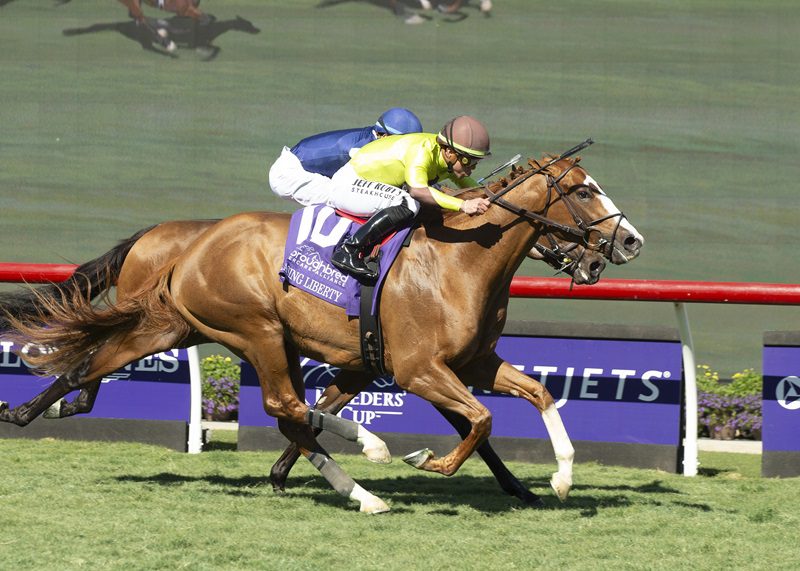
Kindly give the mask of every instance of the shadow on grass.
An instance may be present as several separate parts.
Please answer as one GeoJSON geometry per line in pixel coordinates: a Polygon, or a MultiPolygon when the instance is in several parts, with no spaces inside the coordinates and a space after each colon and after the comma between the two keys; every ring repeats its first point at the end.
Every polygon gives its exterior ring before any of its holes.
{"type": "MultiPolygon", "coordinates": [[[[460,8],[453,12],[443,12],[435,7],[439,5],[448,6],[446,0],[431,0],[432,10],[424,10],[419,0],[320,0],[315,8],[320,9],[336,7],[343,4],[354,3],[368,4],[378,8],[385,9],[392,13],[396,16],[405,19],[407,23],[420,24],[435,20],[446,23],[458,23],[469,17],[468,12],[460,8]]],[[[479,6],[471,6],[477,10],[479,6]]]]}
{"type": "MultiPolygon", "coordinates": [[[[459,515],[459,508],[470,508],[492,516],[529,507],[518,500],[505,494],[491,477],[458,476],[451,479],[414,475],[401,477],[357,480],[361,486],[389,502],[396,513],[410,512],[431,507],[428,513],[442,515],[459,515]]],[[[669,496],[682,495],[680,491],[663,485],[659,479],[639,486],[616,485],[612,486],[581,485],[573,487],[573,495],[562,504],[552,495],[547,478],[527,479],[526,486],[543,496],[544,506],[530,509],[577,511],[581,517],[594,517],[600,510],[636,506],[673,506],[703,512],[712,511],[707,504],[686,502],[669,496]]],[[[219,488],[220,493],[237,496],[254,497],[263,496],[265,487],[271,493],[271,485],[267,476],[249,476],[234,478],[217,475],[190,476],[165,472],[142,476],[127,475],[116,477],[118,482],[152,484],[169,487],[195,483],[203,483],[219,488]]],[[[340,507],[345,500],[334,492],[322,477],[312,476],[305,478],[292,478],[287,483],[286,497],[304,496],[319,504],[340,507]]]]}
{"type": "MultiPolygon", "coordinates": [[[[218,56],[222,48],[212,43],[221,35],[231,31],[236,31],[251,34],[257,34],[261,31],[248,20],[239,16],[231,20],[218,21],[212,17],[208,23],[194,24],[190,19],[176,16],[168,19],[150,20],[151,27],[169,30],[170,37],[179,47],[194,49],[201,55],[203,60],[210,61],[218,56]]],[[[137,25],[132,19],[120,22],[98,23],[82,28],[72,28],[63,30],[63,36],[75,36],[105,32],[116,32],[140,45],[142,49],[163,56],[173,58],[178,56],[174,53],[168,53],[155,46],[153,36],[145,27],[137,25]]]]}
{"type": "Polygon", "coordinates": [[[205,483],[212,486],[223,488],[223,492],[229,495],[258,497],[260,493],[251,489],[263,486],[271,487],[268,476],[231,478],[217,475],[189,476],[179,474],[162,472],[157,474],[142,476],[125,475],[114,478],[117,482],[128,483],[138,483],[151,484],[170,487],[194,483],[205,483]]]}
{"type": "Polygon", "coordinates": [[[727,472],[731,472],[733,470],[726,470],[711,468],[700,467],[698,470],[698,475],[706,477],[716,477],[722,474],[727,472]]]}
{"type": "Polygon", "coordinates": [[[221,441],[213,441],[206,442],[203,446],[203,451],[228,451],[235,452],[239,449],[236,441],[229,442],[221,441]]]}

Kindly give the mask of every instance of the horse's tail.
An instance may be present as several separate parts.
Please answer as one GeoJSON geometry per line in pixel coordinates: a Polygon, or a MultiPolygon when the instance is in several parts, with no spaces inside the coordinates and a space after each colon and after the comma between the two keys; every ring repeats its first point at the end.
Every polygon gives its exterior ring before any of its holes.
{"type": "Polygon", "coordinates": [[[178,346],[191,332],[191,328],[173,305],[169,287],[173,267],[169,268],[155,276],[136,294],[118,303],[95,307],[78,289],[71,290],[71,298],[64,292],[57,292],[57,296],[46,296],[37,292],[37,303],[41,309],[37,318],[24,321],[10,317],[9,322],[10,328],[4,334],[4,339],[8,339],[21,346],[35,347],[38,351],[28,350],[25,358],[38,374],[49,376],[61,376],[78,369],[95,353],[106,346],[120,349],[134,335],[138,338],[169,337],[175,341],[174,346],[178,346]]]}
{"type": "Polygon", "coordinates": [[[0,293],[0,332],[9,328],[9,318],[23,321],[43,316],[46,309],[41,300],[58,298],[73,299],[77,296],[90,301],[102,293],[107,292],[116,282],[126,257],[133,246],[141,237],[155,227],[155,225],[144,229],[122,241],[110,251],[78,267],[69,279],[61,283],[54,283],[16,293],[0,293]]]}

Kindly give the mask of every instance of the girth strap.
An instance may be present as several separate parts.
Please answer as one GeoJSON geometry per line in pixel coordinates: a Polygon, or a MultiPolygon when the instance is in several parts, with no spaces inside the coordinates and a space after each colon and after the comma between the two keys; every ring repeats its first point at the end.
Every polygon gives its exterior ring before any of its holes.
{"type": "Polygon", "coordinates": [[[375,285],[366,285],[362,283],[360,289],[360,339],[362,359],[366,370],[382,375],[386,373],[384,362],[383,342],[379,312],[379,303],[375,304],[375,314],[372,313],[372,302],[375,291],[375,285]]]}
{"type": "MultiPolygon", "coordinates": [[[[384,348],[380,318],[380,289],[376,296],[375,289],[378,284],[383,287],[383,281],[376,284],[360,284],[360,306],[359,310],[360,340],[360,347],[365,370],[381,375],[386,374],[384,355],[384,348]],[[373,298],[375,298],[375,313],[372,312],[373,298]]],[[[411,228],[403,243],[403,247],[409,247],[415,228],[411,228]]],[[[379,249],[377,256],[380,257],[381,253],[379,249]]]]}

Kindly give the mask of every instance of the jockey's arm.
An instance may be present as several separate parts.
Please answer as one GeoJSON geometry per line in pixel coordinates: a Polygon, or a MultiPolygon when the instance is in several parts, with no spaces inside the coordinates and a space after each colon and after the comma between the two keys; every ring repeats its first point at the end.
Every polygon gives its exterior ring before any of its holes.
{"type": "MultiPolygon", "coordinates": [[[[449,195],[429,185],[430,175],[430,165],[436,161],[435,155],[431,155],[429,151],[422,147],[413,148],[406,158],[406,169],[405,178],[409,193],[413,198],[421,203],[439,207],[445,210],[460,211],[470,215],[483,214],[489,208],[490,204],[486,198],[476,198],[465,200],[449,195]]],[[[459,185],[472,183],[476,184],[468,177],[464,176],[462,180],[450,178],[459,185]]]]}
{"type": "Polygon", "coordinates": [[[483,214],[489,208],[489,201],[482,197],[465,200],[446,194],[439,190],[429,186],[424,187],[413,187],[409,188],[409,193],[412,197],[421,203],[439,207],[445,210],[460,211],[470,215],[483,214]]]}

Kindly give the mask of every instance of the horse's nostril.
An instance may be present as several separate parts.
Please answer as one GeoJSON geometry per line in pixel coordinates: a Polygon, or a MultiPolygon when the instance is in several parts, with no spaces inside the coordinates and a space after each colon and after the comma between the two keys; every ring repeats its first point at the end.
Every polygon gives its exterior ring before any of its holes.
{"type": "Polygon", "coordinates": [[[633,251],[638,250],[641,246],[640,242],[637,237],[632,236],[628,236],[624,241],[624,246],[626,250],[633,251]]]}
{"type": "Polygon", "coordinates": [[[604,269],[605,265],[603,262],[599,261],[595,261],[591,263],[589,267],[592,274],[600,273],[604,269]]]}

